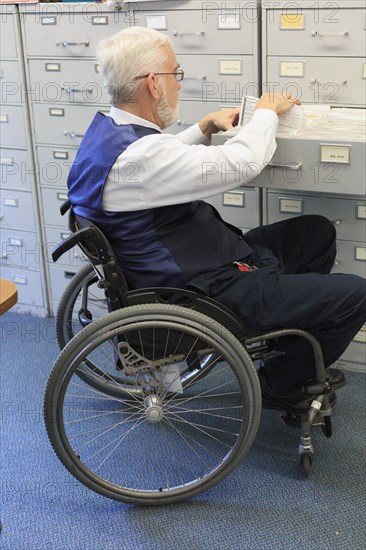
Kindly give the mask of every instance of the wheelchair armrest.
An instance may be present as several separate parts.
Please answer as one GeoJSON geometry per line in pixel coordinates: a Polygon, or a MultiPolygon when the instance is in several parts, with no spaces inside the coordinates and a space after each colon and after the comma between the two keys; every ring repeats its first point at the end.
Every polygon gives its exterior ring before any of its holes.
{"type": "Polygon", "coordinates": [[[82,240],[89,237],[89,238],[93,236],[93,232],[92,228],[84,228],[72,234],[56,246],[51,255],[54,262],[55,262],[66,252],[78,244],[82,240]]]}

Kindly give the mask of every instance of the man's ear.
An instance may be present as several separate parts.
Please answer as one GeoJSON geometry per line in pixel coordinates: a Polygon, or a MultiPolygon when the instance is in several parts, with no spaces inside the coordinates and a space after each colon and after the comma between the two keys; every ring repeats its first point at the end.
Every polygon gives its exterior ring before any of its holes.
{"type": "Polygon", "coordinates": [[[147,78],[147,89],[152,98],[156,100],[160,98],[161,93],[159,88],[156,83],[155,77],[156,76],[152,73],[151,72],[147,78]]]}

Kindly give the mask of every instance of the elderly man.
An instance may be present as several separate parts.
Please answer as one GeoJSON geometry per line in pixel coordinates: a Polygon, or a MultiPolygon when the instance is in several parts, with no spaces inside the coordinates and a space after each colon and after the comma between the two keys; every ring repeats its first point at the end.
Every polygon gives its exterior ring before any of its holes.
{"type": "MultiPolygon", "coordinates": [[[[240,230],[223,221],[217,211],[202,199],[241,185],[249,185],[269,161],[276,148],[275,138],[279,117],[299,102],[296,98],[264,95],[260,98],[251,121],[222,146],[207,146],[213,133],[233,127],[238,119],[238,108],[211,113],[190,128],[177,135],[170,135],[161,131],[177,120],[180,84],[184,74],[175,56],[173,45],[168,37],[152,29],[133,27],[121,31],[101,44],[98,56],[101,75],[111,96],[110,116],[97,113],[82,142],[68,179],[69,197],[77,215],[93,220],[107,236],[123,269],[130,287],[167,286],[192,289],[210,296],[230,308],[251,327],[261,330],[291,327],[301,328],[314,334],[321,342],[327,368],[339,358],[366,319],[366,280],[353,275],[329,274],[335,257],[335,229],[328,220],[320,216],[304,216],[251,230],[244,237],[240,230]],[[208,174],[206,168],[213,165],[218,168],[208,174]]],[[[303,383],[315,375],[312,353],[306,341],[291,337],[276,346],[287,354],[268,361],[260,373],[263,397],[274,406],[302,411],[312,398],[302,392],[303,383]]],[[[343,373],[331,367],[328,375],[335,389],[345,384],[343,373]]]]}

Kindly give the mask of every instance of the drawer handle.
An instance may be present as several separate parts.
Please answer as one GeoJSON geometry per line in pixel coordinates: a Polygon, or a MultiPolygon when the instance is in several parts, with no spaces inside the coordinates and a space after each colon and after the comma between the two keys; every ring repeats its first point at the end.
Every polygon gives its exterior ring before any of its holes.
{"type": "Polygon", "coordinates": [[[88,39],[83,42],[79,42],[61,41],[57,41],[56,44],[58,46],[68,47],[69,46],[78,46],[82,45],[88,47],[90,44],[90,40],[88,39]]]}
{"type": "Polygon", "coordinates": [[[180,126],[192,126],[192,124],[196,124],[195,123],[189,120],[177,120],[177,125],[180,126]]]}
{"type": "Polygon", "coordinates": [[[62,87],[61,90],[62,90],[69,94],[74,93],[81,93],[88,92],[86,93],[91,93],[94,91],[90,88],[89,88],[85,90],[74,88],[68,88],[62,87]]]}
{"type": "Polygon", "coordinates": [[[208,76],[204,75],[200,77],[194,77],[186,76],[185,74],[184,79],[185,80],[199,80],[197,81],[205,80],[208,78],[206,77],[208,76]]]}
{"type": "Polygon", "coordinates": [[[316,31],[315,30],[311,32],[311,36],[314,37],[318,36],[319,37],[337,37],[348,36],[350,32],[346,31],[334,32],[326,32],[320,31],[322,32],[316,31]]]}
{"type": "Polygon", "coordinates": [[[293,163],[283,164],[277,163],[273,162],[275,163],[269,163],[268,166],[275,168],[283,168],[291,170],[300,170],[302,166],[302,163],[293,163]]]}
{"type": "Polygon", "coordinates": [[[79,134],[73,131],[64,131],[64,135],[73,139],[77,138],[81,138],[84,137],[84,134],[79,134]]]}
{"type": "Polygon", "coordinates": [[[205,31],[187,32],[183,32],[178,30],[174,30],[176,31],[173,31],[173,36],[181,37],[184,36],[204,36],[205,32],[205,31]]]}
{"type": "Polygon", "coordinates": [[[1,254],[0,259],[6,260],[8,258],[8,254],[4,253],[5,254],[1,254]]]}
{"type": "MultiPolygon", "coordinates": [[[[315,78],[313,78],[310,80],[311,84],[314,84],[325,85],[329,84],[329,81],[326,81],[315,78]]],[[[331,84],[338,84],[343,85],[347,84],[347,80],[346,79],[344,80],[334,81],[332,80],[331,84]]]]}
{"type": "Polygon", "coordinates": [[[342,223],[342,219],[337,219],[335,220],[331,220],[331,223],[336,226],[340,225],[342,223]]]}

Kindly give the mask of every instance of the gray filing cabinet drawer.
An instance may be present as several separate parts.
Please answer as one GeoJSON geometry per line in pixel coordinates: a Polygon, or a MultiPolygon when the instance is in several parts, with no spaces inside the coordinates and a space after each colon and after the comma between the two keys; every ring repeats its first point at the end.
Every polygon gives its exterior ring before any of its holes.
{"type": "Polygon", "coordinates": [[[2,265],[14,265],[23,267],[29,269],[39,269],[42,261],[42,252],[41,243],[34,232],[27,232],[15,229],[9,230],[1,230],[1,251],[0,260],[2,265]]]}
{"type": "MultiPolygon", "coordinates": [[[[25,101],[26,90],[25,89],[25,84],[22,80],[20,69],[18,61],[6,60],[0,59],[0,78],[1,100],[3,104],[20,103],[25,101]]],[[[3,53],[1,50],[1,54],[3,57],[3,53]]]]}
{"type": "Polygon", "coordinates": [[[123,11],[108,11],[104,5],[76,4],[61,4],[30,6],[23,6],[24,15],[20,16],[24,19],[25,39],[25,46],[28,56],[53,57],[94,57],[98,42],[130,25],[131,21],[131,13],[123,11]]]}
{"type": "Polygon", "coordinates": [[[58,226],[67,228],[68,224],[68,216],[61,216],[60,211],[60,207],[65,200],[67,200],[67,189],[48,188],[44,187],[41,190],[42,202],[43,214],[45,225],[58,226]]]}
{"type": "Polygon", "coordinates": [[[51,186],[52,185],[59,187],[66,187],[68,174],[77,153],[77,149],[54,146],[55,147],[37,147],[39,170],[39,176],[41,185],[51,186]]]}
{"type": "Polygon", "coordinates": [[[41,283],[40,272],[28,269],[16,268],[5,266],[1,266],[1,277],[12,282],[17,286],[18,298],[18,304],[26,304],[32,306],[44,306],[44,303],[41,283]]]}
{"type": "Polygon", "coordinates": [[[227,222],[239,228],[247,229],[257,227],[260,223],[260,197],[258,189],[248,188],[242,187],[205,199],[217,209],[223,219],[227,222]]]}
{"type": "Polygon", "coordinates": [[[27,151],[12,149],[0,149],[0,161],[1,183],[3,188],[13,189],[30,190],[32,189],[32,184],[34,177],[34,172],[31,158],[27,151]]]}
{"type": "Polygon", "coordinates": [[[32,195],[27,192],[7,190],[1,190],[1,208],[0,223],[1,231],[8,228],[19,228],[29,230],[34,230],[35,226],[32,195]]]}
{"type": "Polygon", "coordinates": [[[238,9],[238,2],[235,9],[220,10],[216,8],[211,12],[205,9],[205,3],[197,2],[195,10],[193,5],[186,4],[186,9],[178,9],[185,7],[179,2],[161,3],[149,2],[148,4],[135,2],[136,11],[135,16],[136,25],[145,26],[156,29],[167,34],[174,43],[178,55],[185,53],[206,53],[210,54],[253,53],[256,43],[256,24],[258,20],[256,8],[252,5],[246,9],[245,14],[243,9],[238,9]],[[177,9],[172,9],[175,5],[177,9]]]}
{"type": "Polygon", "coordinates": [[[360,276],[366,278],[366,247],[365,243],[345,241],[337,240],[337,253],[335,263],[331,273],[352,273],[360,276]]]}
{"type": "MultiPolygon", "coordinates": [[[[66,228],[45,227],[46,239],[46,260],[51,266],[54,263],[51,255],[53,250],[59,243],[70,235],[70,233],[66,228]]],[[[75,246],[59,258],[56,265],[66,265],[73,269],[78,269],[85,265],[88,261],[87,257],[82,252],[78,246],[75,246]]]]}
{"type": "Polygon", "coordinates": [[[12,58],[16,59],[19,53],[17,48],[16,33],[16,16],[15,5],[4,5],[0,7],[0,15],[2,23],[1,28],[0,38],[1,56],[3,58],[12,58]]]}
{"type": "Polygon", "coordinates": [[[328,139],[306,139],[293,137],[285,138],[277,137],[277,148],[270,163],[256,179],[256,185],[272,188],[307,191],[355,195],[366,195],[366,168],[364,160],[365,150],[365,143],[345,139],[344,141],[328,139]],[[322,160],[323,151],[334,151],[334,155],[344,157],[341,162],[334,162],[330,156],[328,161],[322,160]],[[345,154],[350,162],[344,162],[345,154]]]}
{"type": "Polygon", "coordinates": [[[285,55],[278,57],[268,56],[267,61],[267,75],[263,87],[263,92],[270,91],[281,92],[285,90],[289,91],[295,96],[299,97],[303,102],[337,104],[345,103],[363,106],[365,102],[366,92],[366,67],[365,58],[349,58],[343,62],[333,57],[306,57],[296,58],[285,55]],[[270,89],[266,87],[266,82],[270,82],[270,89]]]}
{"type": "Polygon", "coordinates": [[[98,65],[95,59],[74,59],[40,60],[37,59],[28,61],[33,101],[38,102],[57,103],[55,102],[74,103],[80,103],[84,105],[90,103],[108,103],[110,99],[109,95],[102,86],[102,81],[99,75],[98,69],[98,65]]]}
{"type": "Polygon", "coordinates": [[[181,97],[194,98],[199,98],[204,101],[209,100],[224,101],[235,101],[240,102],[243,95],[247,94],[252,95],[258,95],[258,71],[255,65],[255,57],[251,55],[244,56],[240,55],[225,56],[211,55],[179,55],[179,61],[181,66],[185,72],[180,93],[181,97]]]}
{"type": "Polygon", "coordinates": [[[268,223],[272,223],[286,219],[290,217],[305,214],[317,214],[325,216],[334,223],[337,231],[337,236],[339,239],[352,241],[357,240],[361,241],[365,239],[366,231],[366,200],[362,198],[358,199],[338,197],[331,197],[320,195],[315,195],[279,193],[269,191],[267,194],[267,217],[268,223]]]}
{"type": "Polygon", "coordinates": [[[287,8],[266,10],[267,24],[270,28],[267,37],[268,51],[273,55],[281,55],[290,49],[292,55],[331,56],[364,56],[365,30],[365,10],[356,8],[342,9],[335,3],[329,3],[329,9],[303,9],[298,5],[292,9],[290,3],[287,8]]]}
{"type": "Polygon", "coordinates": [[[24,123],[25,115],[24,110],[22,106],[13,106],[6,104],[0,105],[0,144],[4,147],[26,148],[27,144],[26,140],[25,121],[24,123]]]}
{"type": "Polygon", "coordinates": [[[76,105],[65,105],[33,104],[34,123],[36,139],[37,143],[49,144],[52,145],[56,144],[70,146],[78,146],[81,142],[82,138],[95,115],[99,111],[109,113],[110,107],[84,106],[82,109],[76,105]]]}

